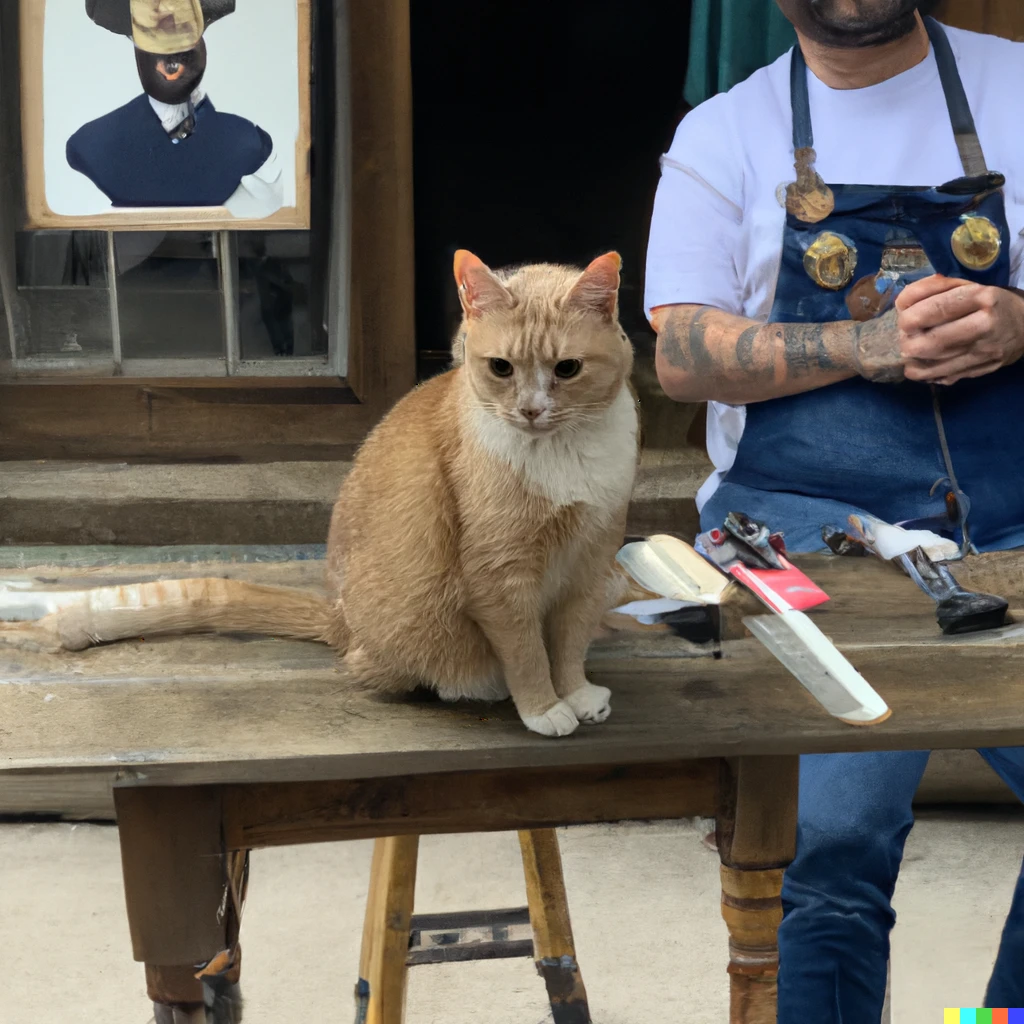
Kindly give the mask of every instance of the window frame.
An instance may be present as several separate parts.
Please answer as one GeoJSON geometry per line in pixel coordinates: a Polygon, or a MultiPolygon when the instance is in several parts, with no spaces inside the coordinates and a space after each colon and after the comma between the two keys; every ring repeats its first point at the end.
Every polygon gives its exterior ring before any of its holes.
{"type": "MultiPolygon", "coordinates": [[[[348,339],[328,349],[334,361],[313,357],[316,366],[286,366],[306,359],[243,361],[228,324],[224,371],[208,376],[193,375],[199,360],[160,360],[157,367],[122,359],[119,372],[99,374],[85,360],[56,376],[47,367],[14,364],[19,333],[14,235],[25,223],[19,116],[0,116],[0,281],[9,340],[0,350],[0,459],[25,458],[223,459],[330,458],[360,440],[388,408],[415,383],[412,139],[409,0],[319,0],[314,36],[324,48],[313,65],[332,77],[323,94],[330,97],[333,118],[315,118],[312,159],[327,161],[330,173],[312,176],[326,192],[332,221],[324,245],[326,319],[329,337],[348,339]],[[329,121],[331,145],[321,129],[329,121]]],[[[18,5],[2,4],[0,14],[0,111],[19,112],[18,5]]],[[[222,261],[222,294],[237,293],[230,259],[222,261]]]]}

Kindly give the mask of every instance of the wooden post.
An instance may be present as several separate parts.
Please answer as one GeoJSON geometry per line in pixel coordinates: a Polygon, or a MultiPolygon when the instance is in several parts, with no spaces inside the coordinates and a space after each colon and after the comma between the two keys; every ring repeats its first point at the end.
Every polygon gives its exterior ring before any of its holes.
{"type": "Polygon", "coordinates": [[[399,836],[377,839],[375,843],[360,962],[360,979],[356,989],[357,1024],[402,1024],[404,1019],[410,927],[414,903],[419,836],[399,836]]]}
{"type": "Polygon", "coordinates": [[[158,1023],[188,1024],[206,1020],[204,984],[196,978],[198,967],[229,951],[232,968],[215,977],[217,996],[212,1024],[231,1024],[240,1019],[241,1000],[238,987],[238,919],[229,890],[228,878],[232,877],[239,892],[244,888],[244,852],[228,856],[222,842],[221,790],[217,787],[171,788],[118,788],[114,790],[127,908],[134,958],[145,964],[147,987],[158,1023]]]}
{"type": "Polygon", "coordinates": [[[413,181],[412,86],[409,0],[351,0],[348,7],[351,42],[351,298],[348,382],[360,400],[381,413],[411,388],[416,380],[413,181]]]}
{"type": "Polygon", "coordinates": [[[799,762],[797,756],[779,757],[744,757],[722,763],[716,838],[721,861],[722,911],[730,935],[730,1024],[776,1024],[778,956],[777,930],[782,918],[781,890],[784,868],[792,861],[795,851],[799,762]]]}
{"type": "Polygon", "coordinates": [[[545,980],[555,1024],[591,1024],[586,992],[576,957],[557,835],[553,829],[519,831],[530,917],[534,936],[534,952],[538,971],[545,980]]]}

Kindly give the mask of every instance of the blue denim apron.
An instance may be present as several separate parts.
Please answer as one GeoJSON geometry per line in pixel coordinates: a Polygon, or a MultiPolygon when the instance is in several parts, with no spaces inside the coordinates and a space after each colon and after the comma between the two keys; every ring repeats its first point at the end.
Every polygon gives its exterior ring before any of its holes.
{"type": "MultiPolygon", "coordinates": [[[[795,552],[822,550],[821,527],[845,527],[850,513],[868,513],[888,522],[927,525],[959,540],[964,550],[990,550],[1024,546],[1024,360],[983,377],[940,388],[912,381],[899,384],[871,383],[860,377],[800,394],[749,405],[735,463],[702,510],[702,529],[720,526],[729,511],[744,512],[785,533],[788,548],[795,552]]],[[[851,319],[846,297],[858,281],[881,270],[884,251],[907,246],[924,249],[923,271],[901,273],[896,291],[917,278],[935,272],[988,285],[1008,286],[1011,239],[1005,215],[1001,176],[988,173],[952,51],[941,25],[928,17],[927,23],[966,177],[933,188],[833,185],[834,210],[826,219],[812,225],[787,212],[780,274],[769,322],[823,323],[851,319]],[[850,241],[857,251],[856,272],[846,286],[833,291],[816,283],[804,267],[805,251],[825,230],[850,241]],[[988,218],[999,230],[1001,241],[997,261],[985,271],[971,271],[957,260],[950,239],[967,214],[988,218]]],[[[798,46],[793,53],[791,93],[795,150],[813,147],[805,62],[798,46]]]]}

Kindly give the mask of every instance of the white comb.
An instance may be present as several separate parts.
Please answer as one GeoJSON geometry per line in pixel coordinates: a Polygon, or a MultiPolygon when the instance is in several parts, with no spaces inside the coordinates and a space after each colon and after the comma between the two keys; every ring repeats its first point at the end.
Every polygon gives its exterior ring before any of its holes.
{"type": "Polygon", "coordinates": [[[882,698],[806,614],[796,609],[767,615],[747,616],[742,620],[750,631],[831,715],[851,725],[872,725],[890,718],[891,711],[882,698]]]}

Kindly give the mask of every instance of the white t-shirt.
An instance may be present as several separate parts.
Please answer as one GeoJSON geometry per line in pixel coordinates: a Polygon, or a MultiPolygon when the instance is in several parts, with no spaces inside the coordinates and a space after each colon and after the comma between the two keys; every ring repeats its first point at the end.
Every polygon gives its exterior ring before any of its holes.
{"type": "MultiPolygon", "coordinates": [[[[773,306],[786,213],[779,199],[780,188],[794,179],[790,93],[790,52],[725,93],[716,95],[689,113],[680,124],[668,153],[661,158],[662,172],[653,213],[646,268],[645,308],[682,303],[703,304],[765,322],[773,306]]],[[[852,90],[833,90],[808,72],[809,96],[818,171],[826,182],[836,184],[935,186],[963,175],[933,52],[926,60],[902,74],[875,86],[852,90]]],[[[989,169],[1005,174],[1007,214],[1012,236],[1011,282],[1023,288],[1024,196],[1024,44],[947,27],[989,169]]],[[[733,463],[745,420],[745,407],[712,402],[708,409],[707,447],[716,471],[697,494],[698,507],[702,507],[733,463]]]]}

